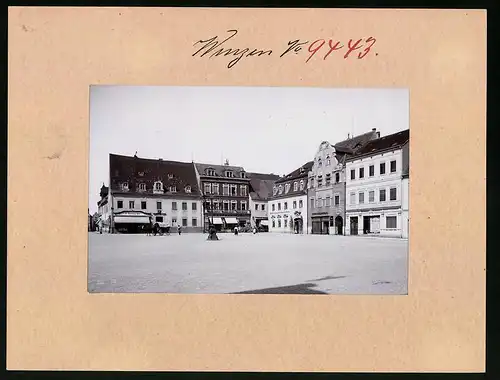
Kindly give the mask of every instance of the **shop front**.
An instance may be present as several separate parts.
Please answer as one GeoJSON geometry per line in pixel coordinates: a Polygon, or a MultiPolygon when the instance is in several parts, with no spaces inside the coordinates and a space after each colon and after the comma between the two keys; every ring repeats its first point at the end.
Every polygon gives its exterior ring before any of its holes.
{"type": "Polygon", "coordinates": [[[312,216],[312,234],[329,234],[330,232],[330,221],[332,218],[326,212],[318,213],[313,213],[312,216]]]}
{"type": "Polygon", "coordinates": [[[152,220],[151,214],[143,212],[138,212],[124,211],[122,212],[118,212],[113,215],[113,220],[114,228],[115,232],[120,233],[142,233],[146,231],[152,220]]]}

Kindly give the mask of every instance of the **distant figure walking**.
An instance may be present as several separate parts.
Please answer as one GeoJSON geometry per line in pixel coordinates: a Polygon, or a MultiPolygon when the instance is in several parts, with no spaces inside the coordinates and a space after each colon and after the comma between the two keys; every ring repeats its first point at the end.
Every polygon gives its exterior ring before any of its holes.
{"type": "Polygon", "coordinates": [[[239,231],[238,232],[238,227],[237,225],[234,229],[234,235],[238,235],[239,231]]]}
{"type": "Polygon", "coordinates": [[[179,224],[177,227],[178,234],[181,235],[181,227],[179,224]]]}
{"type": "Polygon", "coordinates": [[[257,233],[257,229],[255,226],[253,229],[253,234],[256,234],[257,233]]]}
{"type": "Polygon", "coordinates": [[[99,221],[99,233],[102,234],[103,224],[103,222],[101,218],[99,221]]]}

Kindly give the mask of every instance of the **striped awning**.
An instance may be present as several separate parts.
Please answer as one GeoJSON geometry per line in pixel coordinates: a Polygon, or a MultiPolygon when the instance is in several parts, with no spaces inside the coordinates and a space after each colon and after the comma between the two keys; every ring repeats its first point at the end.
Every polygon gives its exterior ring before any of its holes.
{"type": "MultiPolygon", "coordinates": [[[[222,225],[223,223],[221,218],[215,217],[213,218],[213,224],[216,225],[222,225]]],[[[212,221],[212,219],[210,218],[209,219],[211,223],[212,221]]]]}
{"type": "Polygon", "coordinates": [[[232,217],[226,217],[225,220],[226,224],[238,224],[238,222],[236,218],[232,217]]]}
{"type": "Polygon", "coordinates": [[[269,224],[267,219],[265,220],[261,220],[260,223],[261,226],[268,226],[268,224],[269,224]]]}

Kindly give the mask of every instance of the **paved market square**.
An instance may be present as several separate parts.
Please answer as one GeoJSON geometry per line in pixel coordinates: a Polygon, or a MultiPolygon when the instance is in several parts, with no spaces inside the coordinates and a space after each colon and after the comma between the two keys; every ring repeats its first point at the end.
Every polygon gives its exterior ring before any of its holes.
{"type": "Polygon", "coordinates": [[[102,234],[90,232],[89,240],[88,291],[92,293],[159,293],[210,294],[243,293],[262,294],[407,294],[408,250],[408,241],[403,239],[356,236],[306,235],[261,233],[257,234],[219,234],[220,241],[206,241],[206,234],[190,233],[180,235],[161,236],[102,234]]]}

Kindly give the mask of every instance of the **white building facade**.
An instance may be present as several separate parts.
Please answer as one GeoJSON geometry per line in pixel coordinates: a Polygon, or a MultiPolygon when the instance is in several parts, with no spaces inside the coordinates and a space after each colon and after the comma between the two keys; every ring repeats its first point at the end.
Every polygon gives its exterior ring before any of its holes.
{"type": "Polygon", "coordinates": [[[311,169],[313,161],[307,163],[298,169],[276,181],[273,187],[273,193],[268,204],[268,209],[269,231],[276,233],[284,233],[307,234],[309,229],[308,222],[307,183],[308,173],[311,169]]]}
{"type": "Polygon", "coordinates": [[[406,206],[406,217],[403,213],[403,206],[407,193],[403,185],[403,178],[404,168],[408,168],[409,130],[383,137],[369,142],[353,156],[346,160],[346,235],[373,235],[397,237],[404,237],[407,231],[408,210],[406,206]]]}

